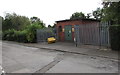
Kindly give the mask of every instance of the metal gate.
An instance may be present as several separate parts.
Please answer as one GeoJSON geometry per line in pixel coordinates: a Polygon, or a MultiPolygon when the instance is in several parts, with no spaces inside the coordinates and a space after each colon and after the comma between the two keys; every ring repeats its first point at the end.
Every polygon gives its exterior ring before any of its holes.
{"type": "Polygon", "coordinates": [[[47,40],[47,38],[51,37],[55,37],[55,33],[53,28],[44,28],[46,29],[41,29],[37,30],[37,42],[46,42],[47,40]]]}
{"type": "Polygon", "coordinates": [[[101,24],[97,23],[99,24],[90,24],[76,25],[74,26],[75,30],[75,38],[77,42],[76,43],[81,45],[85,44],[83,45],[98,45],[109,46],[109,32],[108,27],[109,29],[109,24],[107,23],[99,23],[101,24]]]}
{"type": "Polygon", "coordinates": [[[100,27],[100,45],[105,46],[110,46],[110,43],[109,40],[110,42],[109,38],[110,40],[109,35],[109,30],[110,22],[101,22],[100,25],[99,29],[100,27]]]}

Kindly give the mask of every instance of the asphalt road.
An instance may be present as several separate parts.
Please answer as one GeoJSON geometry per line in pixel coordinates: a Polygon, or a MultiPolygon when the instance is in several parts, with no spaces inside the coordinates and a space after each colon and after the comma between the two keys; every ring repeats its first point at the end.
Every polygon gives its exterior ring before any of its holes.
{"type": "Polygon", "coordinates": [[[28,47],[16,44],[7,43],[3,42],[2,45],[2,65],[4,69],[7,73],[118,73],[118,61],[116,60],[104,58],[99,57],[95,57],[83,55],[70,53],[65,52],[61,52],[52,50],[38,49],[39,48],[28,47]]]}

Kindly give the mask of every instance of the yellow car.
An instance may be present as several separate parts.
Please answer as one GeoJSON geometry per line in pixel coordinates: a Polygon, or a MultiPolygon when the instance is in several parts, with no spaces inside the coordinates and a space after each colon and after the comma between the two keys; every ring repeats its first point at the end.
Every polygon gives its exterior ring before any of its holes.
{"type": "Polygon", "coordinates": [[[53,37],[51,37],[47,39],[48,43],[55,43],[56,41],[57,40],[53,37]]]}

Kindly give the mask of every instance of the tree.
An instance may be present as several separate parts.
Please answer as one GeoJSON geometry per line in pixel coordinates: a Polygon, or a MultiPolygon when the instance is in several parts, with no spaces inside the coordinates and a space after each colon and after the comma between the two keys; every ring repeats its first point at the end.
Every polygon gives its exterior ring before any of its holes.
{"type": "Polygon", "coordinates": [[[86,18],[84,14],[85,13],[79,12],[75,12],[75,14],[74,12],[70,18],[71,19],[79,19],[82,18],[80,19],[86,18]]]}
{"type": "Polygon", "coordinates": [[[50,25],[48,25],[48,28],[52,28],[52,26],[50,25]]]}
{"type": "Polygon", "coordinates": [[[3,20],[4,20],[2,16],[0,16],[0,30],[2,30],[2,26],[3,20]]]}
{"type": "Polygon", "coordinates": [[[103,2],[103,11],[104,15],[103,16],[103,21],[111,21],[113,25],[114,24],[120,24],[120,1],[118,2],[103,2]]]}
{"type": "Polygon", "coordinates": [[[2,28],[3,30],[4,32],[4,30],[13,29],[18,30],[22,30],[28,25],[30,25],[29,17],[28,19],[27,17],[18,15],[15,13],[9,14],[11,13],[6,13],[5,19],[4,19],[2,28]]]}
{"type": "Polygon", "coordinates": [[[102,9],[98,8],[96,10],[92,12],[93,17],[97,20],[101,20],[102,19],[102,15],[103,15],[102,9]]]}
{"type": "Polygon", "coordinates": [[[42,26],[43,29],[45,27],[45,23],[44,25],[43,21],[40,20],[40,18],[33,16],[35,17],[31,17],[30,19],[32,24],[37,24],[42,26]]]}
{"type": "Polygon", "coordinates": [[[51,27],[54,28],[56,27],[56,23],[53,23],[55,24],[51,27]]]}
{"type": "Polygon", "coordinates": [[[86,19],[87,18],[88,20],[91,16],[91,13],[87,13],[86,19]]]}
{"type": "Polygon", "coordinates": [[[38,22],[36,23],[40,23],[40,19],[37,17],[34,16],[30,18],[31,22],[33,23],[38,22]]]}
{"type": "Polygon", "coordinates": [[[27,34],[28,32],[27,37],[27,41],[30,42],[36,42],[36,36],[37,34],[36,33],[37,29],[42,29],[42,26],[37,24],[32,24],[26,27],[27,34]]]}

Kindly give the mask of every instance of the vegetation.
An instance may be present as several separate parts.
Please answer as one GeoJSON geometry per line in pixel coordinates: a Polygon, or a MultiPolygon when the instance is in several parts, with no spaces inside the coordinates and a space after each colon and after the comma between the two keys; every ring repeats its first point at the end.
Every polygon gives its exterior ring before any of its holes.
{"type": "Polygon", "coordinates": [[[91,13],[87,13],[87,15],[86,15],[82,12],[77,12],[73,13],[71,17],[69,18],[72,19],[86,18],[88,19],[92,17],[97,20],[106,21],[104,22],[108,21],[112,22],[111,23],[116,25],[117,23],[119,26],[120,22],[120,12],[119,14],[120,10],[120,1],[118,2],[106,2],[108,1],[102,3],[103,7],[104,8],[98,8],[91,13]]]}
{"type": "Polygon", "coordinates": [[[30,42],[31,43],[36,42],[36,30],[39,29],[45,28],[45,24],[37,17],[31,17],[30,19],[24,16],[21,16],[14,13],[12,14],[7,13],[5,17],[5,19],[3,19],[3,24],[2,29],[3,27],[3,31],[2,36],[3,34],[2,39],[5,40],[13,41],[24,42],[30,42]]]}
{"type": "Polygon", "coordinates": [[[119,14],[120,10],[120,1],[118,2],[103,2],[103,14],[102,21],[110,21],[111,23],[111,25],[109,29],[110,36],[110,40],[111,48],[114,50],[120,50],[120,12],[119,14]]]}
{"type": "Polygon", "coordinates": [[[36,42],[36,30],[38,29],[42,29],[42,25],[34,24],[29,25],[27,28],[26,26],[27,36],[26,37],[28,42],[36,42]]]}
{"type": "Polygon", "coordinates": [[[74,12],[70,18],[71,19],[77,19],[82,18],[82,19],[87,17],[83,14],[85,13],[79,12],[75,12],[75,14],[74,12]]]}
{"type": "Polygon", "coordinates": [[[50,25],[48,25],[48,28],[52,28],[52,26],[50,25]]]}
{"type": "Polygon", "coordinates": [[[19,30],[23,30],[26,26],[26,25],[30,25],[30,23],[29,18],[25,17],[26,16],[21,16],[14,13],[13,14],[7,13],[6,12],[5,20],[4,18],[2,29],[3,31],[11,29],[19,30]]]}
{"type": "Polygon", "coordinates": [[[97,8],[96,10],[92,12],[93,17],[97,20],[101,20],[103,15],[103,9],[97,8]]]}
{"type": "Polygon", "coordinates": [[[111,23],[117,25],[115,24],[120,25],[120,1],[118,2],[103,2],[103,19],[101,20],[106,21],[111,21],[111,23]]]}
{"type": "Polygon", "coordinates": [[[36,42],[36,31],[37,29],[41,29],[42,28],[38,25],[32,24],[27,27],[25,28],[27,29],[16,31],[18,30],[10,29],[3,32],[3,40],[13,41],[24,42],[30,42],[31,43],[36,42]]]}
{"type": "Polygon", "coordinates": [[[37,17],[31,17],[30,19],[32,24],[40,25],[42,29],[43,27],[44,29],[45,25],[43,22],[44,21],[42,21],[37,17]]]}
{"type": "Polygon", "coordinates": [[[120,50],[120,25],[114,25],[110,26],[109,33],[110,31],[110,42],[112,50],[120,50]]]}

